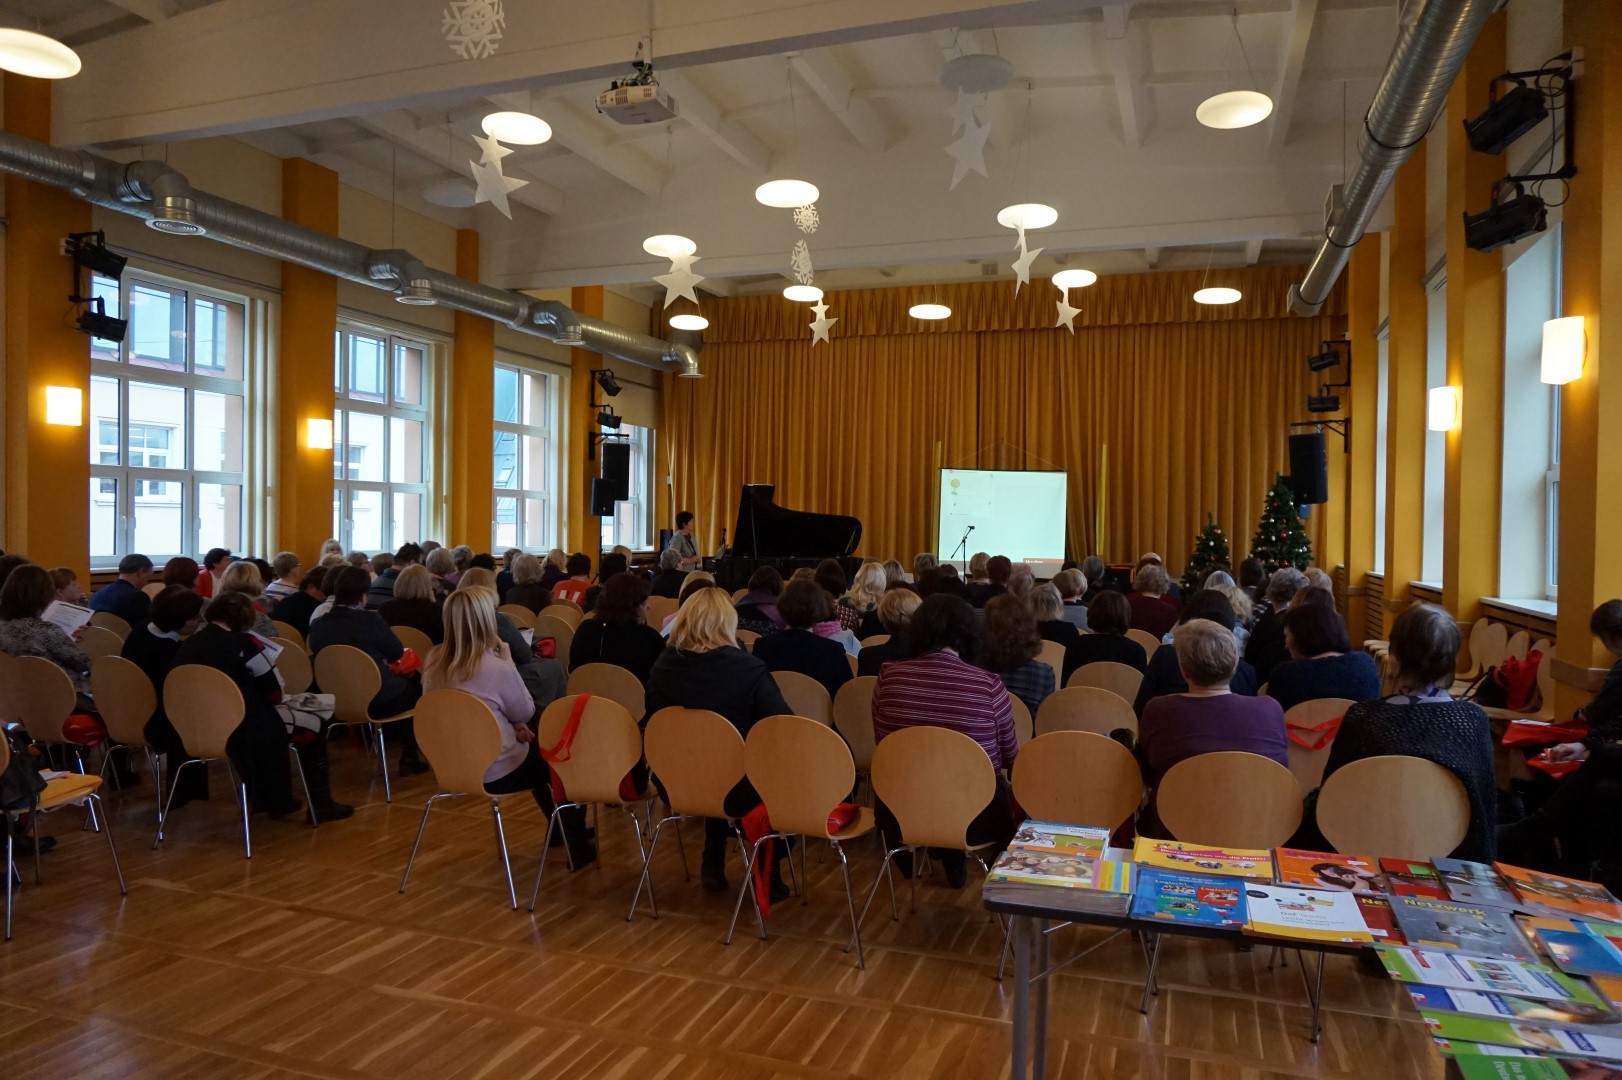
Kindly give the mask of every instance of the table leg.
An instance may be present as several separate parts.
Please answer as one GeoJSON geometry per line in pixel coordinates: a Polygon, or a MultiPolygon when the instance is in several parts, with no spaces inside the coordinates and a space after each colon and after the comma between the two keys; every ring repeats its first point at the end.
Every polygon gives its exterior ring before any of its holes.
{"type": "Polygon", "coordinates": [[[1153,947],[1150,956],[1150,961],[1142,999],[1140,1003],[1140,1013],[1147,1015],[1151,987],[1155,986],[1156,972],[1161,948],[1164,938],[1163,934],[1156,933],[1153,947]]]}
{"type": "Polygon", "coordinates": [[[1026,1080],[1028,1073],[1027,1069],[1028,1033],[1030,1006],[1032,943],[1030,939],[1030,928],[1034,920],[1023,916],[1011,916],[1015,961],[1015,978],[1012,1041],[1012,1080],[1026,1080]]]}
{"type": "Polygon", "coordinates": [[[1323,973],[1326,953],[1320,949],[1319,953],[1315,978],[1316,988],[1312,998],[1313,1012],[1311,1042],[1315,1044],[1319,1042],[1321,1031],[1321,1014],[1323,973]]]}
{"type": "Polygon", "coordinates": [[[1047,1064],[1050,978],[1048,974],[1049,964],[1049,943],[1045,920],[1031,920],[1031,931],[1037,945],[1035,962],[1037,979],[1034,1022],[1035,1026],[1033,1056],[1032,1080],[1045,1080],[1047,1064]]]}

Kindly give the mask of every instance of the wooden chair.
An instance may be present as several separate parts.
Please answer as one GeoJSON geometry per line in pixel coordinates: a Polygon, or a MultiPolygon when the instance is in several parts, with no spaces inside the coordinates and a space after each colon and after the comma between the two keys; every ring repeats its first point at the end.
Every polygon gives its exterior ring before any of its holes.
{"type": "Polygon", "coordinates": [[[45,744],[71,746],[79,773],[85,772],[81,745],[66,739],[63,733],[64,721],[77,710],[78,697],[72,680],[63,669],[50,660],[34,656],[19,656],[11,660],[6,673],[10,686],[8,702],[11,719],[22,725],[31,739],[45,744]]]}
{"type": "Polygon", "coordinates": [[[583,610],[574,601],[562,598],[554,598],[536,617],[545,616],[553,618],[565,623],[572,629],[577,627],[585,618],[583,610]]]}
{"type": "Polygon", "coordinates": [[[1017,743],[1021,748],[1034,738],[1034,721],[1028,708],[1022,700],[1006,690],[1013,718],[1017,743]]]}
{"type": "Polygon", "coordinates": [[[1456,775],[1438,764],[1422,758],[1393,755],[1364,758],[1339,768],[1321,786],[1315,811],[1318,828],[1338,853],[1378,854],[1395,858],[1425,860],[1449,855],[1464,839],[1472,816],[1466,790],[1456,775]]]}
{"type": "MultiPolygon", "coordinates": [[[[102,804],[97,792],[102,782],[101,778],[79,774],[71,774],[47,781],[43,790],[33,796],[27,809],[37,822],[39,814],[53,812],[69,806],[86,806],[93,826],[105,835],[121,894],[127,896],[127,887],[123,878],[111,830],[111,824],[100,811],[102,804]]],[[[0,890],[4,891],[6,908],[4,940],[10,941],[12,937],[12,919],[15,864],[15,838],[22,809],[0,808],[6,827],[6,843],[4,873],[0,877],[0,890]]],[[[0,736],[0,774],[10,765],[11,751],[9,741],[0,736]]],[[[35,847],[36,884],[41,881],[38,842],[35,847]]],[[[34,828],[36,839],[40,833],[34,828]]]]}
{"type": "Polygon", "coordinates": [[[373,725],[376,735],[380,769],[383,777],[386,802],[392,802],[392,794],[387,765],[384,729],[388,724],[411,719],[414,712],[410,710],[386,717],[374,717],[369,714],[369,707],[381,687],[381,673],[371,657],[357,648],[343,645],[328,645],[316,654],[314,666],[315,681],[322,691],[335,697],[334,724],[373,725]]]}
{"type": "MultiPolygon", "coordinates": [[[[750,856],[750,866],[759,858],[762,845],[772,839],[785,840],[794,835],[830,841],[840,861],[859,966],[866,969],[849,867],[842,843],[866,836],[876,828],[871,809],[860,808],[855,819],[835,834],[828,831],[829,813],[844,800],[854,785],[855,769],[849,749],[835,732],[813,720],[797,716],[775,716],[762,719],[752,726],[745,747],[746,773],[766,807],[774,831],[756,840],[750,856]]],[[[753,874],[745,873],[725,942],[730,945],[745,896],[753,896],[753,874]]],[[[755,903],[762,940],[766,937],[765,924],[755,903]]]]}
{"type": "Polygon", "coordinates": [[[873,724],[872,701],[877,681],[876,676],[856,677],[843,685],[832,701],[832,723],[849,747],[857,773],[864,775],[870,772],[876,737],[873,724]]]}
{"type": "Polygon", "coordinates": [[[859,643],[863,649],[888,643],[891,639],[893,635],[888,634],[877,634],[861,639],[859,643]]]}
{"type": "Polygon", "coordinates": [[[515,604],[505,604],[498,607],[498,613],[507,615],[521,628],[534,629],[536,618],[536,613],[526,606],[515,604]]]}
{"type": "Polygon", "coordinates": [[[1125,728],[1137,735],[1138,719],[1130,703],[1110,691],[1091,686],[1073,686],[1054,692],[1043,701],[1035,717],[1034,731],[1037,736],[1056,731],[1087,731],[1106,736],[1116,729],[1125,728]]]}
{"type": "Polygon", "coordinates": [[[157,710],[157,695],[149,677],[134,663],[119,656],[102,656],[91,662],[91,685],[98,712],[107,728],[112,743],[104,757],[101,774],[104,778],[114,750],[123,750],[127,756],[131,750],[143,750],[153,775],[161,826],[162,795],[163,791],[161,758],[147,740],[143,729],[157,710]]]}
{"type": "Polygon", "coordinates": [[[167,587],[163,582],[152,582],[143,587],[143,592],[150,598],[156,597],[160,593],[167,587]]]}
{"type": "Polygon", "coordinates": [[[1181,761],[1166,772],[1159,783],[1155,803],[1160,819],[1177,840],[1224,847],[1271,848],[1284,844],[1300,824],[1303,811],[1303,795],[1299,784],[1287,768],[1261,755],[1239,752],[1217,752],[1198,755],[1181,761]]]}
{"type": "MultiPolygon", "coordinates": [[[[899,832],[895,846],[888,849],[858,918],[864,918],[881,881],[889,881],[893,920],[898,918],[891,865],[895,855],[906,850],[915,857],[919,848],[937,848],[979,854],[996,843],[970,844],[966,830],[996,795],[996,776],[989,758],[979,744],[960,732],[934,726],[916,726],[892,732],[878,744],[873,757],[872,781],[875,794],[894,816],[899,832]]],[[[911,911],[916,912],[917,872],[911,876],[911,911]]]]}
{"type": "Polygon", "coordinates": [[[1066,689],[1078,687],[1093,687],[1110,691],[1131,705],[1135,701],[1143,678],[1143,673],[1128,665],[1110,661],[1101,661],[1083,665],[1075,670],[1065,684],[1066,689]]]}
{"type": "Polygon", "coordinates": [[[119,616],[111,612],[103,611],[95,611],[89,621],[91,625],[111,631],[119,637],[121,641],[128,638],[131,631],[130,625],[119,616]]]}
{"type": "Polygon", "coordinates": [[[396,626],[391,628],[396,637],[404,647],[411,649],[425,662],[433,644],[428,635],[420,630],[406,626],[396,626]]]}
{"type": "MultiPolygon", "coordinates": [[[[1316,750],[1298,745],[1292,738],[1287,745],[1290,771],[1296,778],[1303,792],[1309,792],[1318,788],[1332,745],[1332,739],[1316,750]]],[[[1343,698],[1323,698],[1301,702],[1285,712],[1286,727],[1295,729],[1312,728],[1341,717],[1356,702],[1343,698]]],[[[1317,741],[1321,736],[1306,730],[1302,735],[1310,741],[1317,741]]]]}
{"type": "Polygon", "coordinates": [[[278,655],[275,664],[282,679],[284,692],[288,694],[300,694],[308,691],[314,680],[312,662],[309,653],[287,641],[278,655]]]}
{"type": "Polygon", "coordinates": [[[1538,708],[1532,712],[1517,712],[1500,708],[1484,708],[1490,719],[1505,721],[1524,719],[1550,721],[1555,719],[1554,706],[1555,684],[1553,669],[1557,649],[1545,640],[1541,640],[1534,650],[1542,653],[1536,677],[1539,694],[1538,708]]]}
{"type": "MultiPolygon", "coordinates": [[[[1481,671],[1499,664],[1508,651],[1508,632],[1506,627],[1499,623],[1489,623],[1482,633],[1480,648],[1481,671]]],[[[1472,641],[1473,652],[1476,646],[1472,641]]]]}
{"type": "Polygon", "coordinates": [[[152,847],[154,851],[164,839],[176,782],[184,768],[195,765],[206,770],[208,761],[223,760],[239,800],[242,819],[245,858],[252,858],[248,797],[245,782],[237,775],[226,749],[227,741],[245,717],[245,704],[240,690],[231,678],[217,669],[199,665],[183,665],[170,671],[165,680],[163,696],[165,712],[192,758],[174,766],[169,791],[152,847]]]}
{"type": "Polygon", "coordinates": [[[758,641],[761,635],[757,632],[744,629],[739,629],[736,633],[736,638],[745,650],[752,653],[755,642],[758,641]]]}
{"type": "Polygon", "coordinates": [[[1516,632],[1508,638],[1505,651],[1505,657],[1512,657],[1522,660],[1526,658],[1530,645],[1530,636],[1527,631],[1521,630],[1516,632]]]}
{"type": "Polygon", "coordinates": [[[648,625],[657,628],[661,627],[666,620],[678,610],[679,602],[677,598],[657,596],[649,596],[647,603],[647,609],[646,620],[648,625]]]}
{"type": "Polygon", "coordinates": [[[1037,659],[1050,667],[1053,672],[1055,690],[1064,685],[1063,670],[1066,651],[1063,645],[1052,641],[1044,640],[1041,644],[1037,659]]]}
{"type": "MultiPolygon", "coordinates": [[[[628,814],[635,833],[639,857],[645,862],[647,857],[643,829],[632,805],[623,798],[620,790],[621,782],[642,757],[642,737],[635,718],[622,706],[606,697],[591,697],[587,703],[566,759],[547,763],[562,783],[566,796],[549,817],[545,840],[529,907],[534,912],[543,879],[547,853],[554,831],[568,843],[567,831],[560,810],[594,805],[619,806],[628,814]]],[[[557,746],[577,700],[573,694],[549,704],[538,719],[538,737],[541,747],[557,746]]],[[[640,793],[631,802],[648,801],[648,793],[640,793]]]]}
{"type": "Polygon", "coordinates": [[[609,699],[621,705],[634,718],[639,719],[646,715],[644,687],[632,672],[622,667],[605,663],[595,662],[581,665],[568,676],[567,694],[588,694],[609,699]]]}
{"type": "Polygon", "coordinates": [[[749,591],[747,587],[735,590],[731,595],[732,602],[736,604],[745,596],[747,595],[749,591]]]}
{"type": "Polygon", "coordinates": [[[398,890],[403,895],[433,807],[440,800],[472,794],[488,798],[512,910],[519,909],[500,809],[501,801],[521,792],[497,796],[484,791],[483,776],[503,749],[501,722],[484,702],[463,691],[444,689],[426,693],[417,703],[414,724],[419,745],[431,765],[438,791],[428,799],[398,890]]]}
{"type": "Polygon", "coordinates": [[[550,605],[546,613],[534,621],[534,638],[537,640],[550,637],[555,641],[554,657],[567,668],[575,629],[574,625],[550,614],[551,610],[550,605]]]}
{"type": "Polygon", "coordinates": [[[833,725],[833,705],[831,696],[823,685],[810,677],[796,672],[773,672],[773,676],[793,714],[807,718],[829,727],[833,725]]]}
{"type": "Polygon", "coordinates": [[[1161,639],[1146,631],[1135,628],[1129,628],[1125,636],[1143,646],[1146,657],[1152,657],[1163,643],[1161,639]]]}
{"type": "Polygon", "coordinates": [[[730,721],[715,712],[668,707],[651,716],[643,736],[644,752],[650,771],[658,777],[667,797],[670,812],[655,824],[627,921],[633,919],[643,888],[647,889],[651,914],[658,917],[651,878],[651,868],[663,827],[674,820],[679,844],[681,820],[712,818],[727,820],[738,840],[747,876],[750,866],[750,849],[737,822],[726,815],[725,797],[744,776],[744,739],[730,721]]]}
{"type": "MultiPolygon", "coordinates": [[[[1474,680],[1485,669],[1482,665],[1482,638],[1490,624],[1490,620],[1484,617],[1475,621],[1468,636],[1469,667],[1457,675],[1457,681],[1467,683],[1474,680]]],[[[1381,641],[1373,643],[1389,648],[1389,642],[1381,641]]],[[[1372,643],[1365,642],[1365,650],[1372,643]]]]}
{"type": "Polygon", "coordinates": [[[1102,826],[1113,830],[1130,818],[1143,799],[1142,773],[1132,752],[1111,738],[1085,731],[1056,731],[1039,736],[1022,749],[1014,763],[1012,779],[1015,798],[1030,818],[1080,825],[1102,826]]]}
{"type": "Polygon", "coordinates": [[[303,634],[290,624],[279,620],[271,620],[277,632],[278,639],[289,644],[302,651],[308,652],[308,646],[303,634]]]}
{"type": "Polygon", "coordinates": [[[77,642],[78,646],[85,656],[91,660],[104,656],[121,654],[124,639],[111,629],[90,624],[82,628],[82,633],[77,642]]]}

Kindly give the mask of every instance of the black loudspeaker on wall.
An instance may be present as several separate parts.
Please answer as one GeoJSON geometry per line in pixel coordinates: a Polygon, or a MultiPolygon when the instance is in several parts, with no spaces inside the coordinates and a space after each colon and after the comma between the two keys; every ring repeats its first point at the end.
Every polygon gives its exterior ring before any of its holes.
{"type": "Polygon", "coordinates": [[[613,493],[610,497],[619,500],[627,500],[629,496],[630,449],[629,442],[604,442],[601,447],[602,455],[601,476],[613,493]]]}
{"type": "Polygon", "coordinates": [[[615,511],[616,494],[610,482],[602,478],[593,478],[591,486],[591,494],[590,498],[592,515],[600,517],[612,517],[615,511]]]}
{"type": "Polygon", "coordinates": [[[1292,490],[1300,504],[1321,504],[1328,502],[1328,480],[1325,436],[1322,431],[1289,435],[1290,478],[1292,490]]]}

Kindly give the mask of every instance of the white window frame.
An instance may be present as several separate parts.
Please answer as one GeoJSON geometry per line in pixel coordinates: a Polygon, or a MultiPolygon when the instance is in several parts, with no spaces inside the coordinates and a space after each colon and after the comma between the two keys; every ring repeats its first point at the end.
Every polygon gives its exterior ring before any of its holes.
{"type": "Polygon", "coordinates": [[[1390,368],[1389,345],[1389,320],[1383,320],[1377,330],[1376,416],[1375,433],[1374,524],[1373,573],[1384,574],[1386,557],[1387,482],[1390,368]]]}
{"type": "Polygon", "coordinates": [[[427,335],[340,316],[334,334],[335,377],[333,427],[334,467],[334,534],[346,550],[354,550],[354,495],[358,492],[377,492],[381,498],[378,550],[394,551],[408,541],[417,541],[429,536],[436,509],[432,499],[435,453],[432,413],[436,374],[441,362],[442,344],[427,335]],[[385,477],[393,461],[389,446],[393,436],[392,418],[420,422],[422,434],[421,482],[348,479],[348,461],[350,418],[357,413],[381,418],[384,436],[382,449],[385,477]],[[382,341],[386,348],[384,364],[385,391],[381,402],[349,396],[350,371],[348,342],[355,336],[382,341]],[[401,346],[420,349],[423,356],[419,405],[400,402],[397,394],[395,355],[401,346]],[[395,494],[413,494],[421,497],[421,536],[394,536],[393,509],[395,494]],[[344,475],[338,475],[339,454],[345,462],[344,475]]]}
{"type": "Polygon", "coordinates": [[[555,437],[563,381],[553,373],[512,354],[498,354],[496,369],[515,372],[521,378],[526,375],[543,381],[545,406],[541,424],[493,420],[492,440],[497,433],[512,434],[515,439],[515,462],[522,462],[523,438],[538,438],[544,443],[545,466],[542,487],[510,485],[493,487],[491,530],[492,550],[504,550],[508,547],[517,547],[527,552],[542,553],[557,545],[560,534],[558,498],[559,445],[555,437]],[[514,525],[516,541],[510,545],[496,538],[500,523],[500,503],[502,499],[514,499],[514,525]],[[530,536],[524,513],[525,503],[531,500],[541,500],[543,509],[538,535],[530,536]]]}
{"type": "Polygon", "coordinates": [[[634,551],[651,551],[655,545],[651,527],[651,506],[653,491],[653,472],[656,429],[623,423],[619,432],[625,435],[630,446],[628,499],[616,501],[614,515],[600,519],[602,550],[607,551],[616,546],[624,546],[634,551]]]}

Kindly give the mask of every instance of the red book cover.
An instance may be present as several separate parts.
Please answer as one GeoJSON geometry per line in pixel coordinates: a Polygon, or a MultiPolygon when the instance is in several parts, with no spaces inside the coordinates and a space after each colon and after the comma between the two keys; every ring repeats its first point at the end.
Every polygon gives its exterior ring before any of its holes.
{"type": "Polygon", "coordinates": [[[1395,896],[1419,897],[1440,900],[1450,899],[1434,868],[1428,863],[1395,858],[1380,858],[1379,865],[1386,878],[1388,894],[1395,896]]]}
{"type": "Polygon", "coordinates": [[[1395,945],[1402,945],[1408,942],[1397,925],[1389,901],[1384,897],[1360,894],[1356,898],[1366,925],[1378,942],[1395,945]]]}

